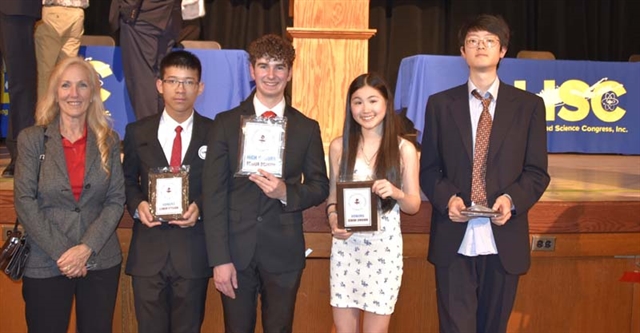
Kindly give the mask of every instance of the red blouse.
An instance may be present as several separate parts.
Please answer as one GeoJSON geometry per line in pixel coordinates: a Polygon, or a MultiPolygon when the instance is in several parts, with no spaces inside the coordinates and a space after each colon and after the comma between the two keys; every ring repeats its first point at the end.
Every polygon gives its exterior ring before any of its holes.
{"type": "Polygon", "coordinates": [[[67,170],[73,195],[77,201],[79,201],[83,186],[85,166],[87,130],[85,129],[84,135],[79,139],[72,143],[66,138],[62,137],[62,144],[66,160],[67,170]]]}

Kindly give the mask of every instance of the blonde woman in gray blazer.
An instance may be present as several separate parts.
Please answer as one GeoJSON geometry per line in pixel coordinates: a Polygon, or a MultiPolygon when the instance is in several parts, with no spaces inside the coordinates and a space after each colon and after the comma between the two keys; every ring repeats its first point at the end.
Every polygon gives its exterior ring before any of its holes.
{"type": "Polygon", "coordinates": [[[100,84],[97,73],[89,63],[78,57],[63,59],[53,70],[45,95],[40,98],[36,112],[36,125],[22,131],[18,138],[18,155],[15,177],[15,206],[19,219],[29,236],[31,255],[27,263],[23,283],[26,317],[29,332],[67,332],[72,304],[75,297],[78,332],[111,332],[122,254],[115,231],[122,215],[125,196],[118,135],[111,129],[100,98],[100,84]]]}

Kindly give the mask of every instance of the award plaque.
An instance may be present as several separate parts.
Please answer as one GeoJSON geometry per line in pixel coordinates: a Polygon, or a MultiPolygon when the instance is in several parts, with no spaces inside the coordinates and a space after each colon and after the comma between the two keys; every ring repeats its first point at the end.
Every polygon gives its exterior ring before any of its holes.
{"type": "Polygon", "coordinates": [[[474,205],[472,206],[467,208],[460,211],[461,215],[473,218],[478,217],[485,217],[489,218],[501,216],[499,212],[485,206],[481,205],[474,205]]]}
{"type": "Polygon", "coordinates": [[[242,116],[241,121],[239,150],[238,161],[238,168],[234,176],[239,177],[258,173],[258,169],[264,170],[279,178],[283,177],[284,156],[286,137],[286,117],[267,118],[252,116],[242,116]]]}
{"type": "Polygon", "coordinates": [[[374,180],[369,181],[347,182],[337,182],[337,204],[338,226],[343,229],[353,232],[364,231],[378,231],[377,200],[376,196],[372,191],[374,180]]]}
{"type": "Polygon", "coordinates": [[[188,210],[189,180],[189,165],[185,165],[178,167],[169,167],[150,169],[148,176],[149,183],[148,185],[149,191],[148,195],[150,207],[150,211],[155,221],[167,222],[173,220],[182,220],[184,213],[188,210]]]}

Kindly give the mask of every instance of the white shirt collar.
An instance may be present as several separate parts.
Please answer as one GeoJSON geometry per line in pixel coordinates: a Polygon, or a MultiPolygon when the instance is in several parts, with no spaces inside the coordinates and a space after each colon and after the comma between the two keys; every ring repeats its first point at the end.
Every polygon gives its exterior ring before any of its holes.
{"type": "Polygon", "coordinates": [[[194,113],[192,109],[192,112],[188,119],[181,123],[179,123],[170,116],[165,109],[163,112],[161,117],[160,124],[166,126],[170,128],[174,128],[178,126],[181,126],[185,132],[190,132],[193,125],[193,123],[194,113]]]}
{"type": "Polygon", "coordinates": [[[476,98],[471,95],[471,94],[474,90],[478,90],[478,91],[483,98],[487,98],[487,92],[491,94],[492,98],[492,104],[493,102],[494,104],[498,97],[499,84],[500,82],[499,78],[496,75],[496,78],[489,88],[488,91],[482,91],[475,86],[471,80],[468,80],[468,90],[469,98],[476,98]]]}
{"type": "Polygon", "coordinates": [[[272,108],[267,107],[254,95],[253,99],[253,103],[256,115],[256,116],[260,116],[261,115],[266,111],[273,111],[277,116],[278,117],[283,117],[286,104],[284,97],[282,99],[279,103],[272,108]]]}

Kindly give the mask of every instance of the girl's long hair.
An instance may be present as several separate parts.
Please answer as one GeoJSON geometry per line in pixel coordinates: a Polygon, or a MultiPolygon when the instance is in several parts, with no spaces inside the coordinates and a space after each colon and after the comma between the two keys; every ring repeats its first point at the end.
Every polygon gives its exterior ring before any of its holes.
{"type": "MultiPolygon", "coordinates": [[[[349,87],[346,102],[346,112],[343,130],[343,145],[339,176],[341,180],[348,180],[353,177],[354,168],[359,144],[362,138],[362,128],[353,118],[351,107],[351,97],[359,89],[365,86],[371,87],[377,90],[385,100],[386,104],[385,116],[382,123],[383,128],[381,142],[374,161],[374,172],[377,179],[386,179],[400,189],[402,181],[399,146],[400,124],[393,107],[393,95],[388,85],[381,76],[375,73],[368,73],[358,76],[349,87]]],[[[388,212],[395,206],[396,200],[390,198],[381,200],[381,208],[383,212],[388,212]]]]}

